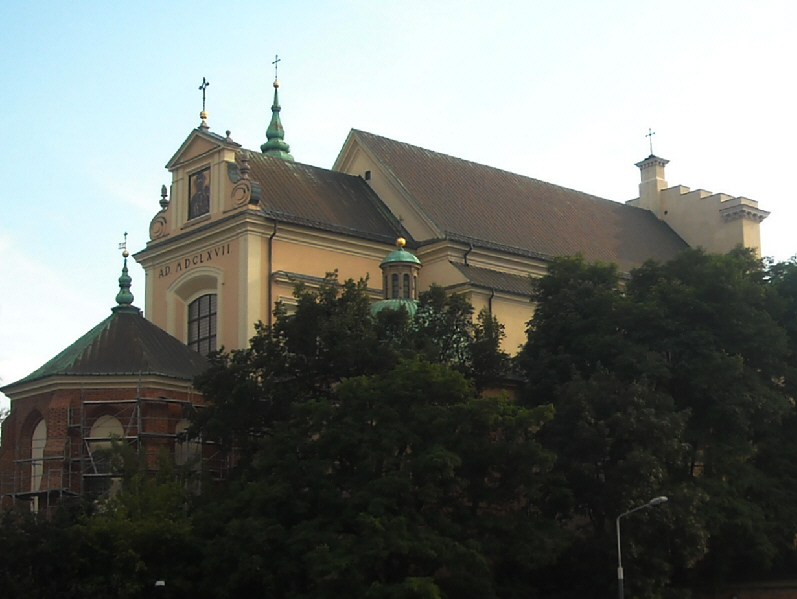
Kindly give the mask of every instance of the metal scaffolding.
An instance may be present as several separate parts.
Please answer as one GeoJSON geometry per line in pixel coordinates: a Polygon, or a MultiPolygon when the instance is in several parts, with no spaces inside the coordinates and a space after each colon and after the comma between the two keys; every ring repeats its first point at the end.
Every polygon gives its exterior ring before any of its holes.
{"type": "Polygon", "coordinates": [[[190,419],[203,404],[196,402],[197,394],[188,386],[183,394],[187,399],[164,396],[150,397],[143,394],[140,379],[133,398],[94,399],[98,392],[97,388],[81,389],[80,403],[69,408],[66,436],[47,438],[43,457],[31,457],[31,440],[17,437],[11,473],[4,469],[0,481],[0,502],[28,502],[33,510],[49,510],[68,497],[100,497],[114,491],[119,482],[119,452],[111,450],[113,444],[125,444],[139,460],[139,467],[151,473],[156,472],[162,455],[169,456],[178,467],[186,467],[213,480],[225,479],[234,457],[208,441],[187,438],[185,432],[190,419]]]}

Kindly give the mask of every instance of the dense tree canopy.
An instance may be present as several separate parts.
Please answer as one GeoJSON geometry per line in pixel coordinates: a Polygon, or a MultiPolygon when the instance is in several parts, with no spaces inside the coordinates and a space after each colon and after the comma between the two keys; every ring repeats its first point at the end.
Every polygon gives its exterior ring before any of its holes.
{"type": "Polygon", "coordinates": [[[678,496],[664,510],[672,526],[666,535],[669,544],[651,543],[633,577],[639,590],[649,592],[662,583],[686,584],[722,580],[730,576],[762,575],[794,549],[783,544],[783,529],[797,532],[797,521],[777,519],[788,510],[778,506],[787,492],[764,467],[777,452],[772,444],[794,417],[794,404],[789,391],[795,334],[784,325],[793,306],[793,266],[783,265],[767,269],[751,252],[739,249],[722,256],[689,249],[667,264],[647,263],[624,279],[613,265],[587,264],[578,256],[554,260],[548,275],[535,283],[536,312],[529,324],[528,342],[518,360],[527,380],[523,401],[528,405],[554,405],[555,417],[540,431],[539,440],[558,456],[555,471],[566,481],[567,497],[551,496],[551,514],[574,523],[590,522],[589,532],[583,532],[583,548],[610,547],[613,539],[612,517],[659,494],[678,496]],[[668,572],[651,567],[650,560],[668,564],[668,572]]]}
{"type": "Polygon", "coordinates": [[[372,312],[364,280],[339,283],[332,274],[315,290],[297,286],[295,306],[277,306],[273,326],[259,324],[248,349],[213,354],[211,368],[195,382],[211,405],[196,415],[193,431],[226,447],[238,461],[234,474],[222,483],[203,482],[201,494],[165,462],[157,480],[145,475],[126,454],[120,494],[108,500],[65,509],[52,520],[9,511],[0,523],[0,584],[8,597],[147,597],[155,579],[167,579],[166,597],[272,596],[290,598],[482,598],[614,596],[616,557],[615,518],[661,494],[670,502],[622,519],[627,596],[676,597],[733,580],[756,580],[797,575],[797,309],[797,261],[768,265],[741,248],[722,256],[691,249],[665,264],[651,262],[630,273],[575,257],[555,258],[546,276],[534,282],[535,311],[523,350],[512,362],[500,348],[504,328],[490,313],[475,314],[467,298],[433,287],[422,295],[414,319],[405,310],[372,312]],[[499,391],[523,379],[517,398],[499,391]]]}

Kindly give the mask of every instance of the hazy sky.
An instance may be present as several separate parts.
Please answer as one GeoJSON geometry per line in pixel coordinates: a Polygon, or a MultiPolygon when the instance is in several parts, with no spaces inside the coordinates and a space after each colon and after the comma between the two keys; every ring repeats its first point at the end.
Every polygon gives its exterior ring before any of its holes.
{"type": "MultiPolygon", "coordinates": [[[[649,154],[647,128],[654,129],[654,153],[670,160],[667,182],[755,199],[772,214],[762,225],[763,254],[784,260],[797,253],[795,191],[795,59],[797,55],[797,1],[502,1],[385,0],[188,2],[0,2],[0,117],[2,121],[0,247],[0,384],[9,384],[36,369],[108,315],[118,288],[121,260],[117,247],[127,230],[131,252],[145,247],[150,219],[157,213],[161,185],[170,181],[164,166],[199,121],[202,77],[208,78],[207,105],[210,128],[256,150],[264,140],[270,113],[274,55],[280,55],[280,96],[286,139],[297,161],[330,168],[350,128],[356,128],[620,201],[636,197],[639,174],[634,164],[649,154]]],[[[144,272],[135,264],[131,269],[136,304],[143,308],[144,272]]]]}

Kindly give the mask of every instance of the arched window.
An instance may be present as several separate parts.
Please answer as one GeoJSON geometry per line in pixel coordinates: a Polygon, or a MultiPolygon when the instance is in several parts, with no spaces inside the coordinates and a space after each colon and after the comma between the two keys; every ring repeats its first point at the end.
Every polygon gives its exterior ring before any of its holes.
{"type": "Polygon", "coordinates": [[[44,468],[44,453],[47,437],[47,426],[45,420],[41,419],[33,430],[31,441],[31,480],[30,491],[35,492],[41,490],[41,481],[44,468]]]}
{"type": "Polygon", "coordinates": [[[98,418],[91,427],[89,434],[90,466],[94,474],[107,474],[111,472],[111,457],[110,452],[112,445],[112,439],[122,439],[124,436],[124,430],[120,421],[114,417],[109,415],[105,415],[98,418]]]}
{"type": "Polygon", "coordinates": [[[216,349],[217,315],[217,294],[206,294],[191,302],[188,307],[188,347],[204,355],[216,349]]]}
{"type": "Polygon", "coordinates": [[[175,430],[176,435],[174,459],[177,465],[183,465],[188,464],[193,468],[199,467],[198,460],[201,450],[201,442],[196,438],[188,439],[186,433],[189,427],[190,423],[186,418],[177,423],[175,430]]]}
{"type": "Polygon", "coordinates": [[[391,274],[391,299],[399,299],[399,278],[398,274],[391,274]]]}
{"type": "Polygon", "coordinates": [[[410,278],[409,274],[403,274],[403,293],[402,297],[408,299],[410,298],[410,278]]]}

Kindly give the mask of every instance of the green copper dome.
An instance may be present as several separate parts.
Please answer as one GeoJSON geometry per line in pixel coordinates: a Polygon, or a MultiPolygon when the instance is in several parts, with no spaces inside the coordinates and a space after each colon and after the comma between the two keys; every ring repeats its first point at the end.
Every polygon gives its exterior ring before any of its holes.
{"type": "Polygon", "coordinates": [[[134,297],[130,289],[132,278],[128,275],[127,260],[128,254],[126,250],[123,254],[124,260],[122,274],[119,278],[119,291],[115,298],[118,305],[112,308],[112,312],[123,312],[140,313],[139,309],[132,305],[134,297]]]}
{"type": "Polygon", "coordinates": [[[399,249],[393,251],[384,258],[380,264],[382,266],[391,263],[409,263],[421,265],[420,261],[416,256],[400,247],[399,249]]]}
{"type": "Polygon", "coordinates": [[[405,309],[412,318],[417,313],[418,304],[417,300],[405,298],[397,298],[395,299],[387,299],[378,301],[371,304],[370,309],[372,315],[375,315],[384,309],[389,309],[396,310],[405,309]]]}
{"type": "Polygon", "coordinates": [[[420,260],[415,255],[403,249],[407,241],[403,238],[399,237],[396,242],[397,249],[388,254],[380,263],[380,267],[393,263],[404,263],[415,264],[420,266],[421,264],[420,260]]]}
{"type": "Polygon", "coordinates": [[[272,108],[272,117],[266,133],[268,141],[261,145],[261,152],[265,155],[273,156],[290,161],[295,160],[290,153],[290,146],[284,140],[284,131],[279,114],[281,110],[278,98],[278,92],[279,84],[276,80],[273,85],[274,87],[274,96],[272,108]]]}

